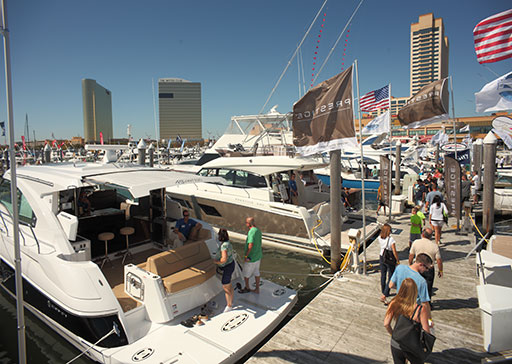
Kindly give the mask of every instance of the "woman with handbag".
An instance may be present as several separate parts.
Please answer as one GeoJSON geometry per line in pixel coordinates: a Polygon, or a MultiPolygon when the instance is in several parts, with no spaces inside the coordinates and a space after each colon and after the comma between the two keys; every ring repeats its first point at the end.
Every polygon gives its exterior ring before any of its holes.
{"type": "Polygon", "coordinates": [[[389,287],[389,281],[395,270],[396,265],[399,264],[399,261],[394,239],[391,235],[391,226],[388,224],[384,224],[381,229],[381,233],[378,239],[380,246],[380,260],[381,282],[381,292],[382,294],[380,298],[381,302],[387,305],[388,303],[386,299],[389,295],[390,288],[389,287]]]}
{"type": "Polygon", "coordinates": [[[399,291],[389,305],[384,321],[384,325],[389,334],[392,335],[391,342],[391,348],[394,364],[404,364],[408,359],[411,364],[421,364],[431,351],[433,346],[433,341],[429,341],[429,352],[424,352],[423,345],[420,341],[423,335],[430,335],[429,319],[427,310],[421,310],[422,306],[417,303],[417,286],[413,279],[407,277],[402,283],[399,291]],[[422,352],[414,353],[415,349],[407,350],[406,347],[414,347],[422,352]],[[390,328],[393,320],[397,322],[394,329],[390,328]],[[399,343],[394,338],[401,338],[399,343]],[[426,334],[420,331],[426,332],[426,334]]]}
{"type": "Polygon", "coordinates": [[[435,196],[429,210],[429,221],[435,232],[435,240],[438,245],[441,239],[441,235],[442,229],[444,222],[447,222],[447,218],[448,212],[446,205],[442,202],[440,196],[435,196]]]}

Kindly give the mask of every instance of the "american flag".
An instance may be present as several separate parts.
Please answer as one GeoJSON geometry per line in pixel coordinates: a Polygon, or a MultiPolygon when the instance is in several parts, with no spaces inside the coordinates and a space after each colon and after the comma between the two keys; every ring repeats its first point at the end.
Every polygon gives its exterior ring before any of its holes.
{"type": "Polygon", "coordinates": [[[478,23],[473,32],[474,37],[475,49],[477,55],[477,59],[480,64],[500,61],[512,57],[512,9],[510,9],[487,18],[478,23]]]}
{"type": "Polygon", "coordinates": [[[362,111],[374,111],[378,109],[385,109],[389,108],[389,85],[381,88],[367,93],[360,98],[360,107],[362,111]]]}

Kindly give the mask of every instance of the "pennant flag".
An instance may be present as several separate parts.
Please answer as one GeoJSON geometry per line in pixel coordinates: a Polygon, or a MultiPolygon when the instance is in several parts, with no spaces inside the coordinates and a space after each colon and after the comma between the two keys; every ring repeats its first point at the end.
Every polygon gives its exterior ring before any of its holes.
{"type": "MultiPolygon", "coordinates": [[[[182,143],[180,149],[180,153],[182,153],[184,149],[185,144],[187,139],[185,139],[180,142],[182,143]]],[[[180,139],[181,141],[181,138],[180,139]]]]}
{"type": "Polygon", "coordinates": [[[104,144],[103,133],[101,132],[99,133],[100,139],[100,144],[103,145],[104,144]]]}
{"type": "Polygon", "coordinates": [[[476,112],[491,112],[512,109],[512,71],[487,84],[477,93],[475,93],[476,112]]]}
{"type": "Polygon", "coordinates": [[[492,131],[494,133],[500,137],[508,148],[511,149],[512,149],[512,136],[504,131],[499,129],[493,128],[492,131]]]}
{"type": "Polygon", "coordinates": [[[22,142],[23,150],[26,150],[26,146],[25,137],[23,136],[21,136],[22,142]]]}
{"type": "Polygon", "coordinates": [[[372,91],[364,95],[360,99],[360,107],[362,111],[374,111],[380,109],[385,109],[389,108],[390,97],[389,92],[389,85],[381,88],[377,90],[372,91]]]}
{"type": "Polygon", "coordinates": [[[496,14],[483,20],[477,24],[473,31],[474,41],[477,60],[480,64],[500,61],[512,57],[512,9],[496,14]]]}
{"type": "Polygon", "coordinates": [[[407,103],[398,113],[398,118],[401,124],[405,129],[410,128],[414,128],[449,119],[447,112],[448,108],[448,95],[446,79],[435,81],[421,88],[419,92],[409,99],[407,103]]]}
{"type": "Polygon", "coordinates": [[[180,145],[182,143],[182,139],[179,134],[176,138],[176,140],[180,145]]]}
{"type": "Polygon", "coordinates": [[[1,122],[0,123],[0,127],[2,131],[2,136],[5,136],[5,122],[3,121],[1,122]]]}
{"type": "Polygon", "coordinates": [[[459,132],[463,133],[468,132],[470,131],[470,127],[469,124],[466,124],[464,127],[459,130],[459,132]]]}
{"type": "Polygon", "coordinates": [[[340,149],[346,145],[357,146],[353,117],[352,94],[352,65],[343,72],[323,82],[311,89],[298,101],[293,105],[293,141],[299,154],[308,155],[340,149]]]}
{"type": "Polygon", "coordinates": [[[384,113],[378,116],[371,121],[363,128],[362,133],[365,134],[373,134],[390,133],[390,114],[389,110],[384,113]]]}

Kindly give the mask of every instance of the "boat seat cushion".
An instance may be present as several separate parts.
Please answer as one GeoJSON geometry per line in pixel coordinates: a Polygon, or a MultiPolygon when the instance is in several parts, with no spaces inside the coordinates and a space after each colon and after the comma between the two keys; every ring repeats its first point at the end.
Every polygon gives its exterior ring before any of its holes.
{"type": "Polygon", "coordinates": [[[192,240],[188,240],[184,243],[187,244],[188,244],[192,242],[202,241],[203,242],[211,238],[211,231],[207,229],[201,228],[198,233],[198,235],[196,239],[192,240]]]}
{"type": "Polygon", "coordinates": [[[146,270],[161,277],[168,292],[173,293],[204,282],[215,275],[216,270],[208,248],[203,241],[185,244],[181,247],[164,252],[148,257],[146,266],[146,270]]]}

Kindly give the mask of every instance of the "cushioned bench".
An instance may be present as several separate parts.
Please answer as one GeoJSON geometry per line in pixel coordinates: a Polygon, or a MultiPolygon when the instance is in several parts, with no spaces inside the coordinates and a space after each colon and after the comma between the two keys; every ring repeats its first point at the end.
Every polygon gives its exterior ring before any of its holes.
{"type": "Polygon", "coordinates": [[[167,292],[174,293],[199,284],[203,283],[216,274],[216,269],[207,246],[202,240],[194,243],[188,243],[181,247],[164,252],[148,257],[145,269],[149,272],[159,275],[162,279],[167,292]]]}

